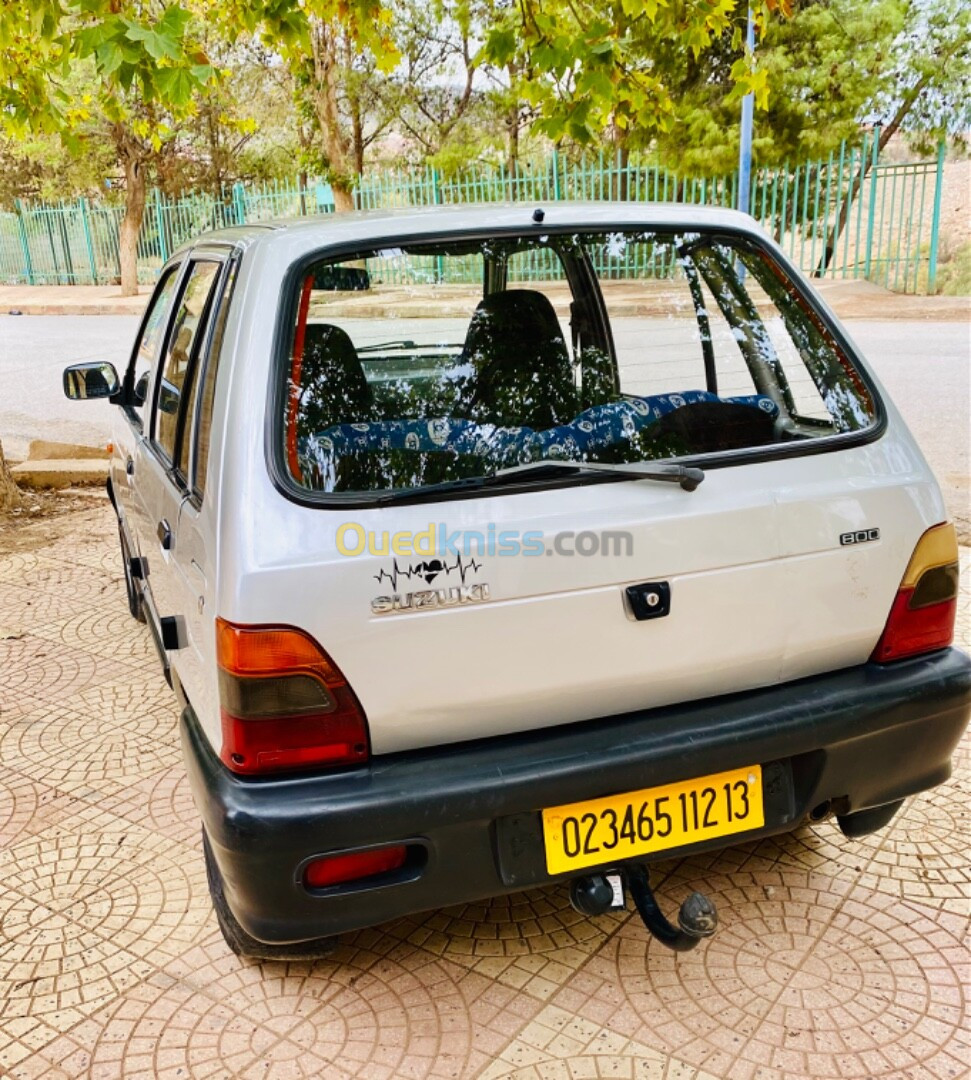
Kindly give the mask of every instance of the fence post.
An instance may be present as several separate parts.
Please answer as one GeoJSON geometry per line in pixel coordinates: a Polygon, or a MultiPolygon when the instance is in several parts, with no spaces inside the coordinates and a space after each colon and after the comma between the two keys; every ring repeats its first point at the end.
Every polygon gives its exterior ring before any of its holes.
{"type": "Polygon", "coordinates": [[[552,167],[553,193],[553,200],[557,202],[561,200],[558,155],[555,146],[552,151],[551,159],[552,167]]]}
{"type": "Polygon", "coordinates": [[[946,147],[943,137],[938,143],[937,162],[930,246],[927,290],[928,294],[933,294],[936,282],[940,224],[940,218],[942,191],[943,169],[946,147]]]}
{"type": "Polygon", "coordinates": [[[21,201],[19,198],[15,200],[15,206],[18,224],[18,228],[24,261],[24,265],[29,285],[35,284],[32,262],[30,254],[29,244],[21,201]]]}
{"type": "Polygon", "coordinates": [[[870,192],[868,214],[865,261],[864,277],[869,280],[872,264],[872,252],[877,196],[877,185],[880,127],[874,126],[872,151],[870,192]]]}
{"type": "Polygon", "coordinates": [[[156,229],[158,238],[159,254],[163,264],[167,261],[169,256],[163,211],[161,197],[159,189],[155,187],[154,192],[154,202],[156,225],[156,229]]]}
{"type": "Polygon", "coordinates": [[[86,247],[90,268],[92,285],[98,284],[97,275],[97,266],[95,257],[86,198],[82,197],[78,199],[86,247]]]}
{"type": "Polygon", "coordinates": [[[246,210],[245,189],[243,184],[237,181],[233,186],[233,202],[235,222],[238,226],[246,223],[246,210]]]}

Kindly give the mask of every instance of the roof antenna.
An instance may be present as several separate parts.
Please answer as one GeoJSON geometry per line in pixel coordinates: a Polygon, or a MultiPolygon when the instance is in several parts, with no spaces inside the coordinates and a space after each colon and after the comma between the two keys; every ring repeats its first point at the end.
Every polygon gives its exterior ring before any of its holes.
{"type": "Polygon", "coordinates": [[[537,208],[533,211],[532,218],[533,222],[537,224],[541,224],[544,220],[545,216],[545,212],[542,208],[537,208]]]}

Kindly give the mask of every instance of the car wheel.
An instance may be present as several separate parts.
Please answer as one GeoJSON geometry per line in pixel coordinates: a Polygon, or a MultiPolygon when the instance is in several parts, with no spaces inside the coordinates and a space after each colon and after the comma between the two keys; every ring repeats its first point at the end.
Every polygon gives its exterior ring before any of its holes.
{"type": "Polygon", "coordinates": [[[219,928],[229,948],[238,956],[264,960],[314,960],[330,956],[338,946],[338,937],[321,938],[299,943],[277,945],[260,942],[247,933],[238,922],[229,908],[225,898],[222,878],[207,836],[203,829],[202,838],[208,885],[219,928]]]}
{"type": "Polygon", "coordinates": [[[120,519],[118,525],[122,559],[129,609],[133,618],[143,623],[147,620],[141,596],[137,589],[131,571],[131,554],[120,519]]]}

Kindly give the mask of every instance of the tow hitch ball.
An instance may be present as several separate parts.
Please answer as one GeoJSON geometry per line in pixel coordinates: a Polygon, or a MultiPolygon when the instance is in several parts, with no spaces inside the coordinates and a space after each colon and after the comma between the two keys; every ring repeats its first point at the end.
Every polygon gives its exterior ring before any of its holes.
{"type": "Polygon", "coordinates": [[[693,892],[681,905],[678,916],[678,927],[673,926],[660,910],[650,886],[649,872],[644,865],[629,865],[625,867],[575,878],[570,884],[570,902],[580,914],[595,915],[626,908],[625,885],[630,892],[638,912],[648,931],[661,943],[676,951],[692,950],[702,939],[713,935],[717,927],[717,911],[712,901],[700,892],[693,892]]]}

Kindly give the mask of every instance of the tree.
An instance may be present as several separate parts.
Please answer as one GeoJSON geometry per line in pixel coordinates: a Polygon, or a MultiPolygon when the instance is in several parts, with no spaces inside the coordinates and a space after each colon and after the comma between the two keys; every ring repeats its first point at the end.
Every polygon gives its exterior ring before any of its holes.
{"type": "Polygon", "coordinates": [[[971,11],[963,0],[907,0],[903,27],[891,45],[888,69],[873,98],[871,118],[881,124],[882,146],[900,129],[914,133],[916,142],[926,149],[948,135],[963,139],[971,126],[971,11]]]}
{"type": "MultiPolygon", "coordinates": [[[[899,130],[916,129],[916,142],[926,148],[950,133],[963,139],[971,122],[971,103],[968,92],[971,81],[971,13],[961,0],[908,0],[904,16],[904,26],[893,41],[889,54],[891,61],[880,74],[871,102],[870,118],[880,125],[878,152],[883,150],[899,130]]],[[[850,197],[843,202],[839,216],[829,232],[815,276],[823,276],[831,261],[848,218],[849,210],[861,190],[873,159],[863,160],[852,183],[850,197]]]]}
{"type": "Polygon", "coordinates": [[[137,294],[137,241],[144,213],[149,170],[180,119],[195,110],[195,94],[218,76],[200,45],[197,29],[187,9],[165,0],[20,0],[5,7],[0,31],[0,119],[13,139],[25,139],[38,132],[57,133],[72,150],[81,154],[93,138],[107,140],[125,179],[125,212],[119,237],[122,295],[137,294]],[[88,87],[80,98],[71,93],[70,78],[81,66],[88,87]]]}
{"type": "Polygon", "coordinates": [[[69,154],[58,136],[41,132],[18,140],[0,134],[0,206],[11,206],[15,199],[56,200],[79,195],[97,197],[105,191],[105,179],[113,173],[115,166],[114,156],[110,147],[96,141],[86,143],[88,152],[83,155],[69,154]]]}
{"type": "Polygon", "coordinates": [[[466,0],[436,0],[431,9],[423,0],[398,0],[394,29],[400,61],[390,81],[396,90],[397,121],[420,150],[422,158],[427,160],[439,154],[480,98],[476,91],[477,64],[474,37],[482,28],[475,21],[476,13],[466,0]]]}
{"type": "MultiPolygon", "coordinates": [[[[905,0],[795,0],[789,18],[767,20],[756,50],[768,95],[755,125],[753,151],[756,161],[766,167],[824,157],[846,138],[854,137],[889,59],[892,41],[903,25],[905,0]]],[[[728,174],[736,168],[739,149],[739,103],[734,93],[733,68],[745,54],[741,34],[746,10],[738,8],[730,26],[699,59],[683,48],[668,47],[656,58],[676,101],[671,124],[657,136],[657,153],[662,162],[688,175],[728,174]]]]}
{"type": "MultiPolygon", "coordinates": [[[[677,100],[656,58],[666,50],[689,53],[697,59],[731,29],[740,0],[522,0],[517,8],[497,9],[501,16],[487,36],[484,55],[494,64],[520,72],[525,98],[537,108],[536,128],[555,142],[566,137],[581,145],[592,145],[610,131],[626,150],[649,146],[656,136],[669,130],[674,122],[677,100]]],[[[762,106],[767,94],[765,74],[743,55],[731,68],[733,99],[752,91],[762,106]]],[[[753,5],[760,27],[782,0],[762,0],[753,5]]]]}
{"type": "Polygon", "coordinates": [[[234,37],[242,30],[255,36],[281,57],[291,73],[298,98],[313,119],[320,141],[321,157],[319,164],[332,185],[337,210],[354,209],[353,189],[362,170],[365,149],[390,122],[390,116],[377,113],[381,101],[372,93],[375,74],[390,73],[400,59],[391,32],[392,13],[378,0],[305,0],[299,5],[282,0],[227,0],[223,10],[225,29],[234,37]]]}

